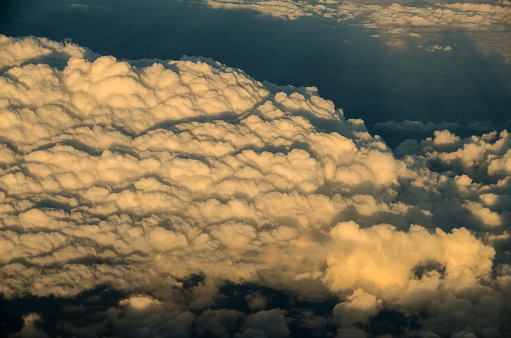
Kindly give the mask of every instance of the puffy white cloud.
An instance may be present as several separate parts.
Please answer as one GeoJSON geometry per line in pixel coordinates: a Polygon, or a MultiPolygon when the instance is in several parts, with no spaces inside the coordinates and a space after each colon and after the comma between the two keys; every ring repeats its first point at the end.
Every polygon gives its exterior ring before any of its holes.
{"type": "Polygon", "coordinates": [[[447,130],[434,132],[434,138],[427,138],[419,143],[414,151],[414,153],[424,155],[429,161],[438,163],[452,170],[456,170],[473,178],[481,180],[496,179],[501,179],[506,177],[508,173],[509,152],[509,148],[511,144],[511,138],[507,129],[499,133],[494,131],[480,136],[472,136],[462,140],[457,136],[447,130]]]}
{"type": "Polygon", "coordinates": [[[339,223],[330,231],[334,242],[332,251],[327,259],[328,268],[325,277],[334,289],[343,290],[361,286],[365,290],[372,292],[383,298],[392,298],[394,293],[402,294],[409,284],[416,281],[415,271],[423,264],[433,264],[434,268],[421,277],[439,276],[438,266],[442,271],[441,288],[461,289],[477,285],[477,280],[488,277],[491,270],[493,257],[495,252],[492,248],[484,245],[463,228],[454,230],[449,235],[438,229],[434,234],[428,232],[424,227],[411,225],[409,232],[399,232],[392,226],[384,224],[362,229],[354,222],[339,223]]]}
{"type": "MultiPolygon", "coordinates": [[[[7,67],[18,66],[24,63],[29,62],[34,58],[48,58],[51,56],[59,56],[63,57],[76,56],[84,56],[88,52],[83,48],[73,44],[63,44],[44,38],[39,38],[33,37],[21,39],[13,40],[7,36],[1,35],[0,40],[0,68],[2,71],[7,69],[7,67]]],[[[2,81],[8,80],[2,77],[2,81]]]]}
{"type": "Polygon", "coordinates": [[[500,297],[509,294],[508,226],[510,217],[509,138],[507,131],[463,139],[448,131],[436,131],[433,137],[399,146],[403,159],[396,159],[381,138],[369,135],[361,120],[348,120],[329,102],[319,97],[315,88],[292,88],[260,83],[242,72],[207,59],[187,58],[180,61],[119,61],[112,57],[100,57],[80,47],[36,38],[11,38],[2,36],[0,94],[0,292],[9,300],[24,295],[70,298],[104,285],[123,293],[122,299],[97,315],[103,319],[90,325],[62,322],[60,331],[85,336],[109,335],[109,326],[120,335],[130,332],[133,336],[200,335],[214,331],[219,335],[287,337],[294,321],[262,288],[280,290],[308,301],[337,299],[324,315],[299,313],[308,328],[317,330],[330,320],[358,334],[352,324],[370,325],[379,312],[387,308],[409,314],[425,311],[431,316],[422,322],[426,331],[447,335],[459,332],[505,332],[488,307],[508,312],[500,297]],[[225,283],[256,286],[238,299],[247,312],[222,304],[225,283]],[[474,327],[442,325],[439,318],[458,305],[474,321],[474,327]],[[204,277],[199,283],[186,284],[196,276],[204,277]],[[497,278],[491,267],[499,267],[497,278]]]}
{"type": "Polygon", "coordinates": [[[352,295],[348,296],[346,302],[339,303],[334,307],[333,312],[335,317],[338,317],[343,327],[349,327],[357,323],[367,323],[369,317],[376,315],[379,309],[382,305],[382,301],[378,299],[373,295],[367,293],[362,289],[356,289],[352,295]]]}

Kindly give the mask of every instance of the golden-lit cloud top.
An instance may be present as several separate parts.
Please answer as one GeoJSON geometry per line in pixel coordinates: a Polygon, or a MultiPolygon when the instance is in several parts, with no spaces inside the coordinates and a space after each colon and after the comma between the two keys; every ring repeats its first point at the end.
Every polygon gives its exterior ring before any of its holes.
{"type": "MultiPolygon", "coordinates": [[[[287,337],[286,310],[266,307],[269,301],[261,294],[247,294],[246,302],[253,313],[247,314],[235,309],[207,310],[223,298],[218,288],[226,283],[263,287],[291,293],[313,302],[335,297],[338,303],[324,320],[338,325],[340,335],[356,332],[383,308],[408,313],[428,312],[428,317],[422,320],[422,333],[453,334],[466,331],[481,334],[503,333],[496,313],[507,311],[503,299],[509,297],[510,267],[505,255],[509,242],[509,136],[506,132],[463,140],[447,131],[435,133],[435,138],[400,145],[403,158],[398,160],[379,137],[368,134],[361,120],[346,120],[331,102],[319,97],[315,88],[282,87],[257,81],[244,73],[208,59],[186,57],[179,61],[146,60],[127,62],[99,55],[72,44],[62,44],[40,38],[12,38],[1,36],[0,62],[3,72],[0,81],[0,293],[9,298],[31,295],[69,298],[105,284],[128,295],[105,314],[105,320],[91,335],[102,334],[108,325],[123,333],[136,326],[138,336],[157,336],[160,331],[183,337],[218,324],[243,320],[242,336],[287,337]],[[452,325],[443,325],[441,319],[452,305],[474,320],[470,326],[454,319],[452,325]],[[201,284],[188,288],[184,281],[197,275],[204,276],[201,284]],[[446,170],[429,169],[441,163],[446,170]]],[[[66,331],[86,335],[87,328],[67,323],[66,331]]],[[[36,330],[37,312],[25,327],[36,330]]]]}

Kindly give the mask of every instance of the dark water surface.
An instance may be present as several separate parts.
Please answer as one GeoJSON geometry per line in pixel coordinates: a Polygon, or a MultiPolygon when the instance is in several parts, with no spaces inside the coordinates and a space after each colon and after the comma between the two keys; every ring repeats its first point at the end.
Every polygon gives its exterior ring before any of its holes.
{"type": "Polygon", "coordinates": [[[377,122],[412,120],[427,122],[449,121],[465,124],[475,121],[489,121],[499,126],[511,118],[511,67],[498,56],[483,56],[462,31],[443,32],[443,43],[453,48],[452,52],[438,51],[430,53],[413,45],[405,50],[389,47],[383,39],[370,37],[374,33],[363,28],[320,18],[306,18],[293,21],[285,21],[257,15],[251,11],[231,10],[214,10],[194,2],[164,1],[85,1],[89,9],[78,8],[70,9],[72,1],[28,0],[7,2],[0,11],[0,33],[12,36],[36,35],[56,40],[69,39],[102,55],[113,55],[121,59],[157,58],[164,59],[178,59],[183,55],[209,57],[233,67],[239,68],[258,80],[284,85],[317,87],[321,96],[334,102],[350,118],[363,118],[370,129],[377,122]]]}

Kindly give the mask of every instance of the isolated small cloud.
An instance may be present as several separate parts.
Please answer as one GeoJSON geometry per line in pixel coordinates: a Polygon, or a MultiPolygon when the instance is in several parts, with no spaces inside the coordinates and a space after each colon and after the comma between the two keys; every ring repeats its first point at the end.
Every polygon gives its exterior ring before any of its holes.
{"type": "Polygon", "coordinates": [[[89,5],[80,3],[73,3],[69,5],[68,8],[74,10],[79,10],[88,11],[89,7],[89,5]]]}
{"type": "Polygon", "coordinates": [[[22,330],[14,334],[9,335],[10,338],[17,338],[15,337],[24,338],[45,338],[50,337],[46,333],[37,326],[37,323],[42,321],[41,316],[37,313],[31,313],[23,317],[23,325],[22,330]]]}

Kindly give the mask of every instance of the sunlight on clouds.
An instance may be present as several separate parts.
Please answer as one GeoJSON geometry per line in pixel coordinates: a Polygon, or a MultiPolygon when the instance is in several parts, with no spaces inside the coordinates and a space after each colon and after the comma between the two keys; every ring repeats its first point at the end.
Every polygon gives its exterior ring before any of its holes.
{"type": "Polygon", "coordinates": [[[367,323],[369,317],[376,315],[379,309],[382,305],[382,301],[373,295],[367,293],[362,289],[356,289],[352,295],[348,296],[346,302],[339,303],[334,307],[333,312],[334,316],[337,317],[343,327],[349,327],[357,323],[367,323]]]}
{"type": "Polygon", "coordinates": [[[365,289],[379,294],[383,297],[391,297],[396,293],[402,291],[412,279],[416,278],[413,274],[413,269],[421,263],[431,261],[436,262],[445,267],[445,273],[442,279],[445,287],[461,289],[478,284],[478,279],[489,276],[494,250],[490,247],[485,246],[464,228],[453,230],[452,234],[446,234],[438,228],[434,234],[429,233],[425,228],[418,226],[412,226],[409,232],[398,232],[393,226],[381,224],[361,230],[355,222],[348,222],[339,224],[330,231],[334,242],[334,248],[327,259],[328,267],[325,278],[331,283],[333,289],[341,290],[361,286],[365,289]]]}
{"type": "MultiPolygon", "coordinates": [[[[308,1],[278,0],[258,0],[254,1],[240,0],[203,0],[207,5],[216,9],[247,9],[280,19],[293,20],[305,17],[319,17],[362,26],[378,32],[376,36],[385,38],[389,46],[403,49],[408,45],[403,38],[408,37],[419,38],[425,41],[431,40],[438,42],[438,37],[433,34],[448,30],[462,30],[468,33],[482,51],[486,53],[500,52],[509,60],[510,55],[508,31],[511,23],[511,8],[508,1],[492,4],[426,2],[419,4],[411,2],[400,3],[361,1],[341,1],[337,0],[312,2],[308,1]]],[[[453,47],[434,44],[426,49],[429,53],[438,50],[451,51],[453,47]]]]}
{"type": "MultiPolygon", "coordinates": [[[[414,333],[450,335],[465,331],[489,336],[504,332],[496,312],[510,310],[501,299],[509,296],[510,264],[508,257],[511,183],[509,179],[510,136],[506,130],[463,139],[448,130],[436,131],[433,137],[420,141],[406,141],[397,148],[403,156],[399,160],[379,137],[370,136],[361,120],[346,120],[330,101],[320,98],[315,88],[293,88],[258,82],[246,74],[208,59],[187,57],[179,61],[119,61],[110,56],[102,57],[72,44],[63,44],[39,38],[12,38],[1,36],[0,62],[4,70],[0,79],[0,263],[0,293],[10,300],[26,295],[72,299],[104,285],[123,294],[118,301],[99,311],[96,321],[73,323],[64,318],[59,327],[64,332],[80,336],[109,335],[109,329],[142,337],[171,333],[180,338],[216,330],[226,335],[286,337],[296,321],[288,303],[275,304],[269,290],[312,302],[336,299],[326,313],[300,312],[306,326],[321,333],[334,322],[341,336],[351,331],[361,335],[385,310],[405,314],[428,313],[414,333]],[[240,298],[248,312],[227,307],[225,286],[247,288],[240,298]],[[453,314],[452,325],[443,325],[440,319],[456,307],[475,324],[470,326],[453,314]]],[[[20,329],[43,333],[34,319],[20,329]]]]}
{"type": "Polygon", "coordinates": [[[249,9],[279,18],[292,20],[307,16],[317,16],[335,19],[339,21],[360,19],[363,25],[370,27],[376,27],[385,29],[399,27],[434,27],[438,26],[464,28],[469,30],[476,29],[483,29],[487,26],[495,25],[500,30],[505,30],[505,25],[510,23],[510,10],[507,4],[502,3],[494,5],[486,4],[461,3],[445,4],[440,2],[423,6],[403,5],[396,3],[388,4],[384,2],[380,3],[373,3],[362,1],[319,1],[323,3],[313,6],[307,1],[277,0],[240,1],[236,0],[206,0],[207,4],[214,8],[237,9],[249,9]]]}

